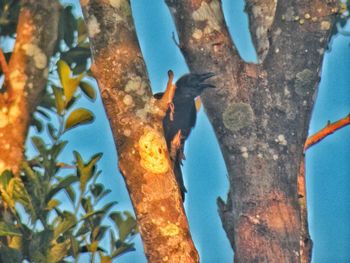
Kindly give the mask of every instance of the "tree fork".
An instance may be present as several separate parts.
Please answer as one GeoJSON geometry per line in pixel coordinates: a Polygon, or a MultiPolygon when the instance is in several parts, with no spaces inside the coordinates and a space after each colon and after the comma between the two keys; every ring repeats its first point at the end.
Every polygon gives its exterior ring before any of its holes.
{"type": "Polygon", "coordinates": [[[332,12],[336,2],[315,0],[306,2],[302,1],[247,0],[246,4],[253,41],[258,52],[259,65],[244,63],[240,58],[231,40],[225,23],[220,0],[186,0],[182,1],[166,0],[176,25],[179,38],[179,46],[192,72],[214,72],[217,76],[213,79],[216,89],[205,91],[202,97],[205,108],[217,136],[230,177],[230,188],[227,204],[219,200],[219,212],[228,237],[235,252],[235,262],[302,262],[303,254],[310,254],[310,246],[301,243],[307,235],[306,223],[300,222],[307,217],[301,209],[298,197],[298,177],[300,164],[303,157],[303,148],[313,101],[313,95],[318,82],[318,76],[323,53],[333,22],[332,12]]]}

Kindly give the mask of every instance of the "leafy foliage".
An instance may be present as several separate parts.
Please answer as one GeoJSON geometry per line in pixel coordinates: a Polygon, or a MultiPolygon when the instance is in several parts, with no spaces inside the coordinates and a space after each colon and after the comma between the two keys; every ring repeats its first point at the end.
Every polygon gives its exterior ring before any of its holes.
{"type": "Polygon", "coordinates": [[[349,19],[350,15],[350,4],[349,0],[345,1],[338,0],[338,7],[333,10],[336,15],[335,18],[335,22],[330,35],[330,40],[328,45],[328,49],[330,52],[331,48],[331,44],[332,37],[338,34],[344,35],[346,36],[350,36],[350,32],[345,29],[345,27],[349,19]]]}
{"type": "MultiPolygon", "coordinates": [[[[100,262],[110,262],[115,258],[134,249],[133,238],[137,233],[136,219],[130,212],[118,212],[113,209],[118,202],[103,202],[103,198],[112,192],[97,181],[102,172],[97,169],[98,162],[102,157],[102,153],[97,153],[86,160],[79,151],[74,151],[72,164],[61,163],[59,158],[68,143],[62,136],[94,120],[94,114],[87,109],[73,107],[82,95],[93,101],[97,97],[94,88],[85,80],[89,73],[87,69],[90,59],[90,53],[85,26],[82,18],[76,19],[72,13],[72,7],[68,6],[61,10],[59,40],[52,61],[57,61],[50,72],[47,90],[31,124],[36,127],[38,134],[29,138],[37,154],[22,162],[22,170],[20,176],[16,177],[9,171],[4,171],[0,176],[0,262],[21,262],[25,259],[29,262],[67,262],[72,259],[77,260],[82,253],[89,253],[92,263],[98,256],[100,262]],[[102,246],[107,242],[111,243],[109,250],[102,246]],[[64,205],[62,200],[66,194],[68,200],[64,205]]],[[[0,1],[0,36],[13,36],[15,32],[13,28],[18,18],[18,1],[0,1]],[[15,9],[6,11],[6,8],[15,9]]]]}
{"type": "Polygon", "coordinates": [[[20,1],[16,0],[0,0],[0,35],[3,36],[9,36],[13,37],[15,33],[17,24],[20,6],[20,1]]]}

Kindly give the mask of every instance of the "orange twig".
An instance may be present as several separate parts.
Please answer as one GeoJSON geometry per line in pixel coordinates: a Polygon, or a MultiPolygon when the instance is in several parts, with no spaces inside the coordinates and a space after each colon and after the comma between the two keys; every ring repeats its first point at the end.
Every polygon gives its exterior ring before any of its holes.
{"type": "Polygon", "coordinates": [[[169,78],[167,83],[166,90],[162,98],[162,101],[168,105],[171,103],[175,92],[175,87],[172,82],[173,82],[174,75],[172,70],[169,70],[168,72],[168,76],[169,78]]]}
{"type": "Polygon", "coordinates": [[[162,97],[158,101],[157,103],[160,108],[164,110],[164,114],[169,107],[171,107],[173,96],[174,98],[175,90],[175,85],[171,82],[173,82],[174,75],[172,71],[170,69],[168,72],[168,76],[169,78],[167,84],[166,89],[162,97]]]}
{"type": "Polygon", "coordinates": [[[4,55],[4,54],[1,48],[0,49],[0,64],[2,71],[4,75],[5,81],[5,86],[8,88],[7,84],[9,83],[9,71],[5,56],[4,55]]]}
{"type": "Polygon", "coordinates": [[[59,162],[55,164],[57,165],[57,166],[64,169],[75,169],[76,167],[76,165],[70,165],[65,163],[59,162]]]}
{"type": "Polygon", "coordinates": [[[317,143],[329,135],[333,133],[337,130],[350,124],[350,113],[349,115],[333,123],[328,123],[327,126],[322,129],[313,135],[307,138],[307,139],[304,146],[304,150],[305,152],[308,148],[317,143]]]}
{"type": "Polygon", "coordinates": [[[170,154],[170,158],[173,160],[177,159],[176,158],[177,152],[181,147],[181,136],[182,138],[181,130],[178,130],[177,134],[174,137],[171,142],[170,154]]]}

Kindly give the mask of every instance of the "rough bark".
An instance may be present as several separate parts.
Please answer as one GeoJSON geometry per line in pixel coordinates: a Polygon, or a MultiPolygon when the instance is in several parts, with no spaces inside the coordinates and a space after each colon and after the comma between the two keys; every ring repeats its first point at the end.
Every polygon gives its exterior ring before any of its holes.
{"type": "Polygon", "coordinates": [[[0,173],[7,169],[17,174],[20,168],[20,164],[23,156],[24,144],[28,129],[31,116],[39,102],[39,98],[46,85],[49,68],[49,61],[52,56],[57,37],[59,12],[59,5],[58,1],[46,0],[41,1],[29,0],[23,0],[18,22],[15,47],[8,66],[8,79],[6,91],[0,95],[0,173]]]}
{"type": "Polygon", "coordinates": [[[81,0],[82,7],[90,38],[93,57],[93,64],[92,69],[99,86],[118,152],[119,162],[119,167],[124,178],[135,210],[146,256],[150,262],[199,262],[198,255],[191,238],[186,217],[184,211],[181,196],[172,170],[162,129],[162,119],[167,108],[167,101],[160,102],[155,100],[152,95],[146,69],[133,24],[129,0],[110,1],[100,0],[81,0]]]}
{"type": "Polygon", "coordinates": [[[303,217],[298,198],[298,180],[299,168],[303,155],[303,146],[306,136],[314,95],[319,79],[320,65],[331,27],[335,1],[312,0],[308,1],[246,0],[246,7],[250,23],[250,31],[259,56],[259,65],[244,63],[239,57],[230,38],[222,11],[221,0],[187,0],[181,1],[165,0],[175,21],[179,37],[179,45],[189,67],[192,72],[213,72],[218,74],[213,83],[218,87],[214,90],[206,91],[202,97],[207,114],[213,126],[221,148],[230,177],[230,188],[227,203],[219,200],[219,212],[225,229],[235,253],[235,262],[300,262],[306,253],[304,247],[311,248],[303,243],[306,229],[303,225],[303,217]]]}

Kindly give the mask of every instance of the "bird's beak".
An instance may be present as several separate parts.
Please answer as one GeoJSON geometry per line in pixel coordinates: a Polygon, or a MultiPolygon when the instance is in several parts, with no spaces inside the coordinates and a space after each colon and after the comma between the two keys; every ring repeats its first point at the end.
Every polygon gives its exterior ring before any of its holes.
{"type": "Polygon", "coordinates": [[[214,76],[215,76],[215,74],[211,72],[209,72],[207,73],[201,74],[200,76],[200,80],[202,83],[200,85],[201,87],[205,89],[206,88],[215,88],[216,86],[212,84],[208,83],[203,83],[206,80],[214,76]]]}
{"type": "Polygon", "coordinates": [[[207,72],[209,73],[204,73],[200,75],[200,81],[202,82],[214,76],[215,76],[215,74],[211,72],[207,72]]]}

